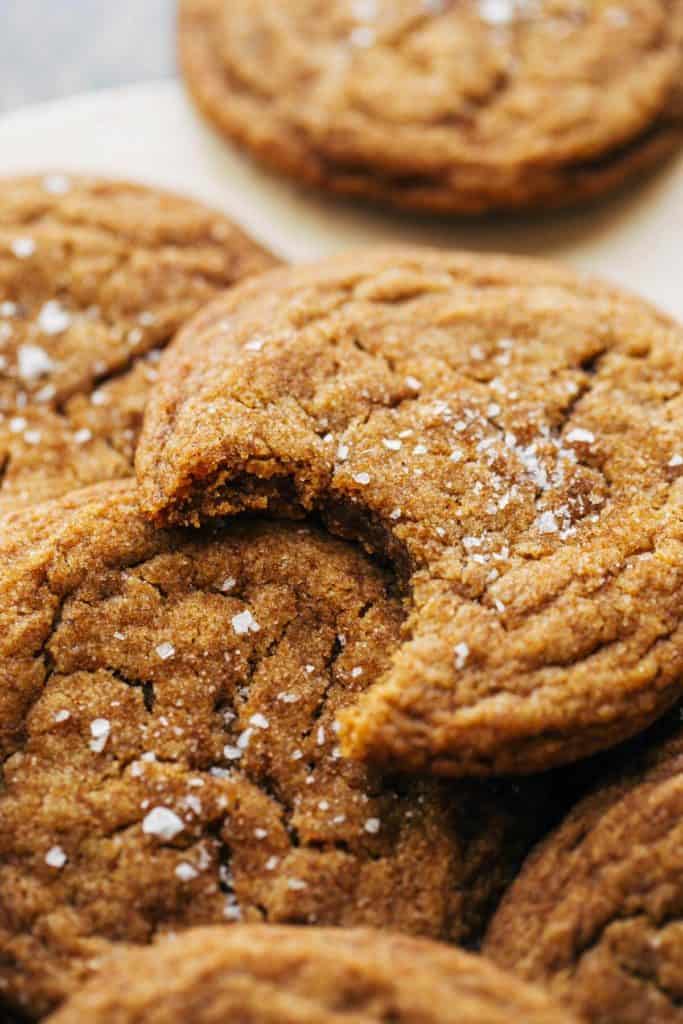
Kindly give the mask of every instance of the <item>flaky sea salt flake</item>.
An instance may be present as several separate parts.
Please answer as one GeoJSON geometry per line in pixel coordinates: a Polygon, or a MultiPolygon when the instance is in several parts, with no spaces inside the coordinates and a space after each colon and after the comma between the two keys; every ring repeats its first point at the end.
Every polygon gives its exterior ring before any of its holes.
{"type": "Polygon", "coordinates": [[[241,636],[246,635],[250,632],[256,633],[260,631],[260,627],[250,611],[247,609],[242,612],[235,615],[232,619],[232,626],[236,635],[241,636]]]}
{"type": "Polygon", "coordinates": [[[573,428],[566,436],[566,440],[570,443],[581,443],[592,444],[595,440],[595,436],[591,431],[581,428],[573,428]]]}
{"type": "Polygon", "coordinates": [[[10,246],[13,254],[19,259],[26,259],[31,257],[36,251],[36,245],[33,239],[26,237],[21,237],[13,240],[10,246]]]}
{"type": "Polygon", "coordinates": [[[540,533],[545,534],[550,534],[558,531],[558,524],[555,516],[552,511],[545,511],[537,518],[537,526],[540,533]]]}
{"type": "Polygon", "coordinates": [[[199,873],[195,867],[186,862],[182,862],[175,867],[175,874],[179,879],[180,881],[187,882],[191,881],[196,878],[197,878],[199,873]]]}
{"type": "Polygon", "coordinates": [[[468,659],[470,652],[468,644],[464,642],[460,642],[454,647],[455,661],[455,666],[458,671],[463,669],[468,659]]]}
{"type": "Polygon", "coordinates": [[[71,316],[61,305],[57,300],[49,300],[42,308],[38,318],[38,324],[39,328],[44,334],[51,335],[57,335],[62,333],[67,330],[71,323],[71,316]]]}
{"type": "Polygon", "coordinates": [[[479,0],[479,12],[481,20],[492,26],[499,26],[506,25],[512,22],[514,18],[516,5],[514,0],[479,0]]]}
{"type": "Polygon", "coordinates": [[[56,869],[60,869],[64,867],[68,860],[67,856],[61,847],[57,845],[55,845],[48,850],[45,856],[45,862],[48,866],[56,869]]]}
{"type": "Polygon", "coordinates": [[[55,364],[48,354],[39,346],[27,344],[19,347],[17,356],[18,370],[19,375],[24,381],[31,382],[36,380],[54,370],[55,364]]]}
{"type": "Polygon", "coordinates": [[[184,825],[181,819],[171,810],[162,806],[157,806],[152,809],[142,821],[142,833],[155,836],[166,841],[171,841],[184,830],[184,825]]]}
{"type": "Polygon", "coordinates": [[[104,718],[97,718],[90,723],[90,731],[92,738],[89,743],[90,749],[96,753],[101,753],[104,749],[107,743],[111,729],[110,722],[104,718]]]}

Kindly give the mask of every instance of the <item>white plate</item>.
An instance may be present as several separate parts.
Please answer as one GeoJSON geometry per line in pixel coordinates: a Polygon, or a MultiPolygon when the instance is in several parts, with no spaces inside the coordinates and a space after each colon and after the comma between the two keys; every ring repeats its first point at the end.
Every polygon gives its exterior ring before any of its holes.
{"type": "Polygon", "coordinates": [[[353,246],[388,240],[405,240],[481,250],[498,250],[558,258],[623,284],[683,318],[683,155],[646,183],[622,196],[581,212],[515,220],[498,218],[484,223],[425,219],[385,213],[307,194],[261,170],[213,134],[193,112],[176,82],[162,82],[85,95],[69,100],[28,109],[0,118],[0,174],[49,169],[82,170],[139,179],[188,193],[224,209],[282,256],[301,261],[353,246]]]}

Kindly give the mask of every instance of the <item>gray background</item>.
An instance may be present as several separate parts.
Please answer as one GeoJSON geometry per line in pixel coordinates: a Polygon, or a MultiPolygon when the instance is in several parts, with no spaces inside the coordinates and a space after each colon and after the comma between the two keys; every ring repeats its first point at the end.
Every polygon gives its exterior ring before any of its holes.
{"type": "Polygon", "coordinates": [[[174,74],[174,0],[0,0],[0,112],[16,109],[24,105],[71,95],[83,91],[167,76],[174,74]]]}

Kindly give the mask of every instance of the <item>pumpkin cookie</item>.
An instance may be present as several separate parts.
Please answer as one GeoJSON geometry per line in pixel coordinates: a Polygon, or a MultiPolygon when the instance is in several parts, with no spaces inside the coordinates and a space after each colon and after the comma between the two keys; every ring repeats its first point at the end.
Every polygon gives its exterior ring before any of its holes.
{"type": "Polygon", "coordinates": [[[320,508],[333,532],[359,539],[395,564],[410,608],[401,646],[384,675],[341,720],[344,751],[389,765],[453,775],[537,770],[581,757],[636,733],[676,700],[683,670],[683,330],[635,299],[543,263],[392,248],[274,273],[257,286],[248,282],[200,314],[167,353],[146,420],[138,464],[147,511],[160,522],[194,522],[250,508],[294,516],[320,508]]]}
{"type": "Polygon", "coordinates": [[[0,806],[0,995],[35,1016],[58,1004],[90,973],[94,960],[121,942],[142,943],[192,925],[239,921],[382,926],[462,943],[479,937],[497,898],[526,851],[543,808],[545,785],[463,784],[457,789],[427,781],[383,781],[377,773],[340,756],[335,714],[385,670],[404,616],[391,579],[354,547],[307,526],[234,522],[217,532],[158,531],[141,516],[131,484],[112,481],[9,518],[0,547],[0,755],[4,777],[0,806]]]}
{"type": "Polygon", "coordinates": [[[87,1019],[103,1024],[133,1024],[142,1020],[155,1024],[214,1024],[218,1021],[238,1020],[244,1024],[338,1024],[350,1020],[366,1023],[391,1021],[395,1024],[481,1024],[570,1024],[572,1019],[543,993],[516,980],[483,959],[428,941],[365,930],[247,926],[231,928],[198,928],[146,950],[130,949],[111,959],[102,975],[81,990],[51,1019],[49,1024],[78,1024],[87,1019]]]}
{"type": "Polygon", "coordinates": [[[623,761],[621,770],[577,805],[560,827],[532,854],[494,919],[485,945],[489,955],[523,976],[542,983],[589,1022],[668,1024],[683,1021],[683,919],[683,736],[678,719],[675,736],[623,761]]]}
{"type": "Polygon", "coordinates": [[[82,484],[130,475],[133,453],[149,386],[156,378],[159,353],[181,324],[210,298],[242,277],[273,265],[275,261],[223,216],[183,198],[135,185],[52,174],[44,178],[0,180],[0,511],[63,493],[82,484]]]}
{"type": "Polygon", "coordinates": [[[683,53],[683,5],[680,0],[466,0],[457,4],[449,0],[298,0],[180,0],[179,49],[186,82],[199,107],[218,128],[268,164],[306,184],[353,196],[371,197],[400,207],[469,214],[498,209],[563,205],[599,195],[638,175],[680,145],[683,135],[683,114],[676,92],[680,88],[683,53]]]}

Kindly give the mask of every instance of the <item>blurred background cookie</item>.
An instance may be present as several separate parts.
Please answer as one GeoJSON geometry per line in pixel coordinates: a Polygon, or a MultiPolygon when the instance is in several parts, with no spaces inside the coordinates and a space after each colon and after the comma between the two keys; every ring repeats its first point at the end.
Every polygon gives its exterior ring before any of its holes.
{"type": "Polygon", "coordinates": [[[179,47],[184,78],[198,106],[217,127],[263,161],[304,184],[413,209],[472,214],[492,210],[572,204],[606,192],[641,173],[676,148],[683,138],[683,119],[676,99],[683,63],[683,6],[679,0],[620,0],[596,3],[582,0],[370,0],[180,0],[179,47]]]}
{"type": "Polygon", "coordinates": [[[48,1024],[80,1024],[88,1019],[101,1024],[214,1024],[234,1019],[245,1024],[338,1024],[351,1020],[362,1024],[494,1024],[570,1024],[573,1019],[542,992],[524,984],[482,959],[435,943],[365,930],[271,928],[240,926],[230,929],[212,928],[194,929],[145,951],[130,949],[109,960],[99,979],[78,992],[48,1024]]]}

